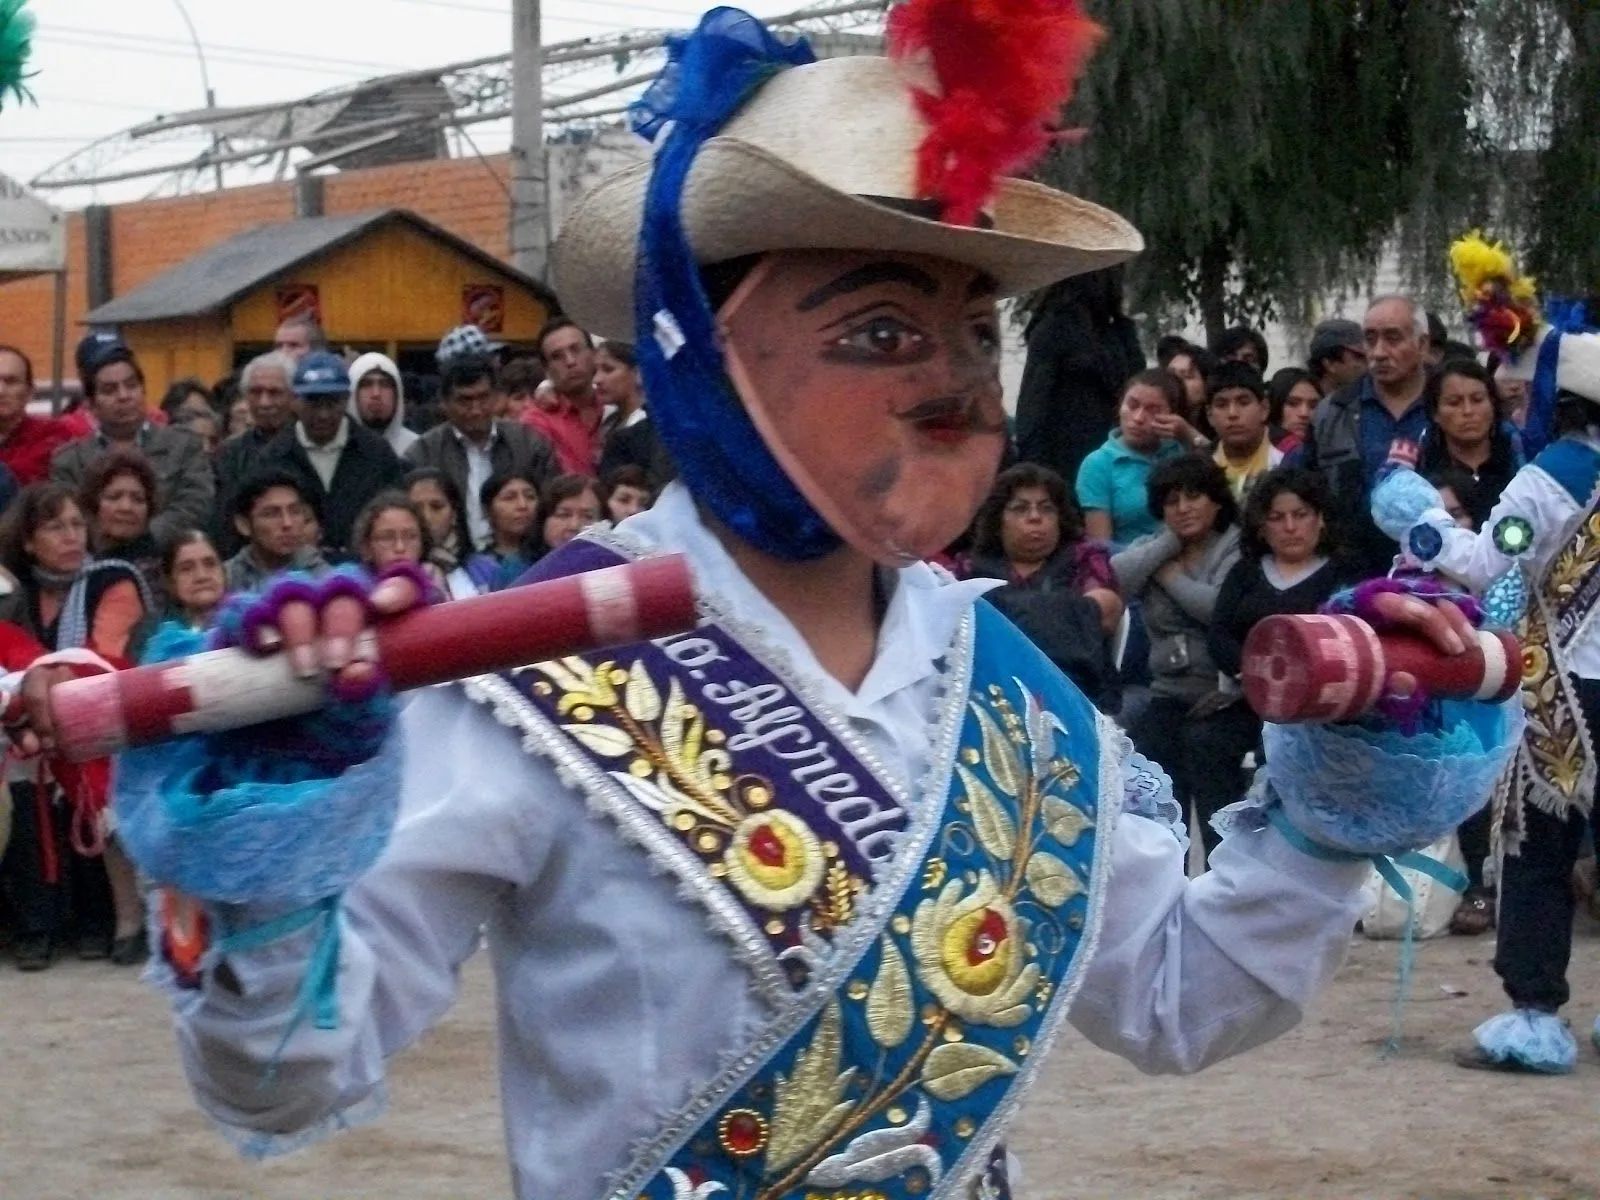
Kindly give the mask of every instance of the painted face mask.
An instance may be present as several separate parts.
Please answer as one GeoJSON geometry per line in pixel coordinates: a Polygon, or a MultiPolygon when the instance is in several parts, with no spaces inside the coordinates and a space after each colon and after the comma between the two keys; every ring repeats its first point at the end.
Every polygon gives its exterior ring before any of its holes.
{"type": "Polygon", "coordinates": [[[798,251],[764,255],[717,313],[726,370],[762,440],[792,483],[840,538],[881,564],[897,566],[938,553],[961,533],[989,490],[1003,447],[1005,423],[998,372],[999,336],[992,280],[970,267],[930,257],[855,251],[798,251]]]}

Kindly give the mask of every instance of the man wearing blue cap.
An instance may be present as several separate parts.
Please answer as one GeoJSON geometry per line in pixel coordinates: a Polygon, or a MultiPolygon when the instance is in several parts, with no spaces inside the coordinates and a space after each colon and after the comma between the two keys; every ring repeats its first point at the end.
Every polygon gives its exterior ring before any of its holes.
{"type": "Polygon", "coordinates": [[[148,419],[143,372],[130,348],[115,332],[91,333],[80,342],[75,354],[78,374],[89,409],[99,426],[96,432],[62,446],[51,459],[50,479],[79,488],[91,464],[114,447],[134,448],[148,459],[160,483],[162,503],[149,528],[158,542],[190,527],[204,527],[210,518],[215,495],[215,476],[201,440],[188,430],[157,426],[148,419]]]}
{"type": "Polygon", "coordinates": [[[297,419],[268,446],[261,465],[285,467],[303,478],[323,518],[323,547],[336,559],[352,553],[347,543],[357,514],[379,492],[398,483],[403,471],[399,460],[384,439],[349,418],[347,411],[351,391],[349,369],[340,357],[327,351],[312,351],[299,361],[292,381],[297,419]]]}

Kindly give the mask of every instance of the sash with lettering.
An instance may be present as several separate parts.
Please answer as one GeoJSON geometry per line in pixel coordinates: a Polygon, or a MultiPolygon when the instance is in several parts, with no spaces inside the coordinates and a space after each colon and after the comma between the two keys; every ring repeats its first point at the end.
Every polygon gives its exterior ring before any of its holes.
{"type": "MultiPolygon", "coordinates": [[[[658,1200],[899,1200],[914,1197],[1002,1200],[1009,1194],[1000,1134],[1066,1014],[1084,945],[1094,939],[1108,854],[1097,855],[1123,800],[1116,736],[1075,688],[986,602],[977,603],[948,650],[926,777],[911,795],[839,715],[826,710],[759,635],[718,613],[711,599],[695,632],[472,681],[467,690],[522,730],[529,750],[544,755],[660,867],[673,873],[732,944],[773,1016],[741,1045],[735,1030],[722,1067],[605,1179],[604,1197],[658,1200]]],[[[613,534],[584,536],[539,567],[545,577],[612,565],[635,551],[613,534]]]]}
{"type": "MultiPolygon", "coordinates": [[[[1590,732],[1573,688],[1566,651],[1591,622],[1600,603],[1600,512],[1595,511],[1600,489],[1596,484],[1597,456],[1590,446],[1561,442],[1544,452],[1539,465],[1559,447],[1568,451],[1570,471],[1556,470],[1565,487],[1577,486],[1588,492],[1586,507],[1539,578],[1531,582],[1529,604],[1519,633],[1523,656],[1522,696],[1527,718],[1524,735],[1508,777],[1509,793],[1559,818],[1572,811],[1588,812],[1595,791],[1596,767],[1590,732]]],[[[1521,822],[1514,820],[1510,845],[1515,845],[1521,822]]]]}

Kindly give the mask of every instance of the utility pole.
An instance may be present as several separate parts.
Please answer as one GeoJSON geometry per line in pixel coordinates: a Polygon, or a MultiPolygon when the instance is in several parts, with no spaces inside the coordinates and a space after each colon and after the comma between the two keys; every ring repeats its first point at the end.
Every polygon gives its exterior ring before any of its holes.
{"type": "Polygon", "coordinates": [[[550,235],[547,163],[543,131],[542,66],[540,0],[513,0],[512,91],[512,142],[510,158],[510,243],[513,266],[541,282],[547,278],[550,235]]]}

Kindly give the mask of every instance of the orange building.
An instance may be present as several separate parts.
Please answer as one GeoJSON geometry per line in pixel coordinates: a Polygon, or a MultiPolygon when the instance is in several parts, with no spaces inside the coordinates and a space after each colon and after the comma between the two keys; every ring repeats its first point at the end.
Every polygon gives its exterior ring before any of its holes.
{"type": "Polygon", "coordinates": [[[381,350],[406,368],[428,373],[439,334],[463,323],[477,324],[498,341],[530,344],[556,304],[548,290],[478,248],[403,209],[382,209],[366,213],[301,219],[257,227],[218,244],[84,315],[87,324],[118,329],[140,360],[151,396],[159,396],[170,382],[188,375],[212,382],[271,346],[276,328],[289,316],[309,316],[317,320],[335,349],[381,350]]]}
{"type": "MultiPolygon", "coordinates": [[[[504,155],[486,159],[456,159],[400,164],[189,196],[86,209],[67,216],[67,316],[69,373],[72,345],[83,332],[88,311],[124,296],[201,253],[250,230],[299,218],[348,216],[378,209],[402,209],[503,264],[509,254],[509,159],[504,155]]],[[[42,384],[49,384],[53,306],[51,276],[40,276],[0,285],[0,343],[15,344],[32,358],[42,384]]],[[[459,320],[452,320],[430,334],[434,341],[459,320]]]]}

